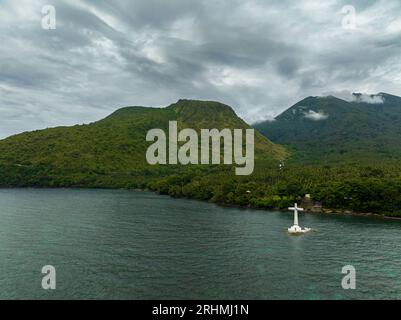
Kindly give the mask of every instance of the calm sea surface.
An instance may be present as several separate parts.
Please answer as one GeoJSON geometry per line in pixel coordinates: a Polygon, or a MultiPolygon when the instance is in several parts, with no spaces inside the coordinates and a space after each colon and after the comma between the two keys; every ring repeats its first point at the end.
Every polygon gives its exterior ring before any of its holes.
{"type": "Polygon", "coordinates": [[[221,207],[207,203],[171,198],[150,193],[118,190],[98,190],[0,189],[0,299],[208,299],[368,299],[401,298],[401,222],[368,218],[300,214],[300,225],[313,228],[314,232],[301,236],[290,236],[285,231],[292,223],[292,214],[221,207]],[[42,275],[41,270],[45,264],[56,267],[56,290],[46,291],[41,288],[42,275]],[[346,265],[353,265],[356,269],[356,290],[343,290],[341,268],[346,265]]]}

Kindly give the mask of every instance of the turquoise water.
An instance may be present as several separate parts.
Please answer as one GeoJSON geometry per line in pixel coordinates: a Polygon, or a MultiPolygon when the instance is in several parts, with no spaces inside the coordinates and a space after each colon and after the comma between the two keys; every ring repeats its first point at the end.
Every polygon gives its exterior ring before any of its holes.
{"type": "Polygon", "coordinates": [[[284,213],[221,207],[207,203],[166,197],[150,193],[119,190],[94,190],[2,189],[0,193],[0,299],[248,299],[368,299],[401,298],[401,222],[369,218],[300,214],[302,226],[312,227],[315,231],[303,236],[290,236],[285,231],[292,223],[292,213],[284,213]],[[56,290],[41,289],[41,267],[52,264],[56,269],[56,290]],[[350,264],[356,268],[356,290],[345,290],[341,288],[342,267],[350,264]]]}

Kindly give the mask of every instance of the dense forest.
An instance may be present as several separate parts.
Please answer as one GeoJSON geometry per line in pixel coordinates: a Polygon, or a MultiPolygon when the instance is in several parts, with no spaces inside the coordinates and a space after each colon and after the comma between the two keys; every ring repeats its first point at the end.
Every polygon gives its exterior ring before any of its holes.
{"type": "Polygon", "coordinates": [[[214,202],[223,205],[234,205],[268,209],[284,209],[296,202],[301,203],[306,194],[310,194],[312,202],[322,203],[323,211],[351,211],[359,213],[374,213],[401,217],[401,162],[397,159],[378,159],[346,157],[331,162],[322,160],[317,163],[302,162],[291,147],[286,149],[270,141],[258,133],[255,142],[255,170],[250,176],[235,176],[234,166],[220,165],[148,165],[145,160],[146,147],[151,144],[145,141],[146,131],[152,128],[166,128],[166,120],[177,119],[182,127],[203,128],[250,128],[228,106],[213,102],[181,100],[166,108],[151,108],[133,107],[120,109],[105,119],[88,125],[55,128],[20,134],[0,141],[0,187],[57,187],[146,189],[176,197],[185,197],[214,202]]]}
{"type": "Polygon", "coordinates": [[[235,205],[269,209],[284,209],[295,202],[301,202],[305,194],[310,194],[313,200],[321,202],[326,210],[384,214],[390,216],[401,216],[401,164],[395,162],[368,166],[359,165],[311,166],[301,166],[297,164],[289,164],[280,169],[278,165],[258,163],[253,174],[249,176],[235,176],[234,167],[222,166],[159,166],[137,171],[104,172],[100,170],[87,170],[83,169],[79,172],[61,171],[57,168],[24,165],[3,167],[0,173],[1,186],[22,187],[67,187],[147,189],[175,197],[185,197],[209,201],[224,205],[235,205]]]}
{"type": "Polygon", "coordinates": [[[359,94],[353,94],[354,100],[346,101],[333,96],[323,97],[309,97],[300,101],[279,115],[272,121],[267,121],[255,124],[255,128],[275,143],[285,146],[293,151],[293,158],[304,164],[314,164],[319,165],[327,163],[334,164],[341,164],[350,160],[356,163],[365,163],[380,162],[390,160],[401,160],[401,98],[396,96],[384,93],[380,93],[376,95],[365,96],[362,101],[359,94]]]}

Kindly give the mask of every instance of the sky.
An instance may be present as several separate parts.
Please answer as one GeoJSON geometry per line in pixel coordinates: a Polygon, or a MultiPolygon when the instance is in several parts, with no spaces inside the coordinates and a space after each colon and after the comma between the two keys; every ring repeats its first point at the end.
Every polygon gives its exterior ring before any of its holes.
{"type": "Polygon", "coordinates": [[[233,107],[237,114],[249,123],[271,119],[305,97],[354,92],[372,93],[385,92],[401,96],[401,0],[366,0],[362,1],[340,0],[279,0],[114,0],[72,0],[68,1],[34,0],[0,0],[0,138],[21,132],[55,126],[87,123],[101,119],[120,107],[137,105],[150,106],[166,106],[182,98],[220,101],[233,107]],[[52,17],[44,8],[47,4],[55,8],[55,28],[47,28],[52,17]]]}

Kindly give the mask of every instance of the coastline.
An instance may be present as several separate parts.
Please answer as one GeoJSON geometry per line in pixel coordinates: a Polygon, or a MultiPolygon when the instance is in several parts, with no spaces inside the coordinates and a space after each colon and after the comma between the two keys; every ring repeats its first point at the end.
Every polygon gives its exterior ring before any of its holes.
{"type": "MultiPolygon", "coordinates": [[[[155,194],[167,196],[171,198],[178,199],[185,199],[206,202],[219,206],[224,207],[233,207],[246,209],[261,210],[269,212],[277,211],[282,212],[287,212],[286,210],[278,208],[265,208],[248,205],[246,206],[242,206],[233,204],[213,202],[209,200],[202,200],[194,198],[182,197],[174,197],[170,195],[161,193],[157,191],[150,189],[131,188],[95,187],[52,187],[46,186],[24,187],[11,187],[0,187],[0,190],[13,189],[63,189],[104,190],[121,190],[141,192],[151,192],[155,194]]],[[[401,221],[401,217],[390,216],[383,214],[374,213],[368,212],[357,212],[345,209],[343,210],[338,209],[322,208],[322,211],[315,211],[308,209],[304,209],[304,213],[316,215],[335,216],[350,216],[372,218],[391,220],[397,220],[401,221]]]]}
{"type": "MultiPolygon", "coordinates": [[[[384,215],[386,214],[355,212],[355,211],[332,209],[324,209],[321,211],[315,211],[304,209],[303,213],[314,215],[335,216],[345,216],[364,217],[374,219],[399,220],[401,221],[401,217],[392,216],[384,215]]],[[[222,204],[211,202],[217,205],[227,207],[235,207],[240,208],[257,210],[261,210],[269,212],[275,211],[275,212],[279,211],[284,213],[289,211],[283,209],[277,208],[272,208],[272,209],[250,206],[241,206],[229,204],[222,204]]],[[[147,190],[152,192],[152,190],[147,190]]],[[[201,201],[203,200],[198,200],[201,201]]]]}

